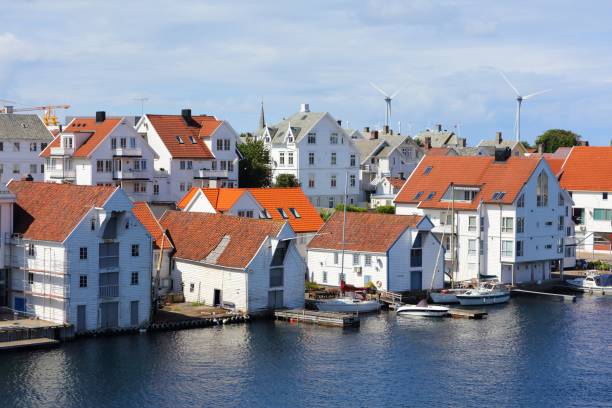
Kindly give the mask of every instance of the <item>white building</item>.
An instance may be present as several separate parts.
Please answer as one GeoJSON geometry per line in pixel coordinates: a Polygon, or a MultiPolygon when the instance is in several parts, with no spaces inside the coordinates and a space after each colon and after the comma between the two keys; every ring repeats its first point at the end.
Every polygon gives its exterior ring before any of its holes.
{"type": "Polygon", "coordinates": [[[9,248],[10,242],[10,238],[13,228],[13,206],[15,202],[15,197],[4,184],[0,184],[0,307],[10,306],[10,255],[9,248]]]}
{"type": "Polygon", "coordinates": [[[157,155],[155,162],[156,178],[154,185],[153,202],[175,202],[181,199],[192,187],[238,187],[238,162],[239,158],[237,147],[239,136],[227,121],[220,120],[213,116],[203,115],[192,116],[190,109],[183,109],[181,115],[162,115],[146,114],[141,118],[136,127],[137,131],[144,136],[157,155]]]}
{"type": "Polygon", "coordinates": [[[14,212],[14,233],[10,245],[11,271],[11,307],[48,321],[73,324],[77,332],[125,327],[138,327],[149,322],[151,291],[151,235],[131,212],[132,203],[122,189],[104,186],[90,186],[22,181],[12,181],[7,188],[17,197],[14,212]]]}
{"type": "Polygon", "coordinates": [[[483,139],[478,143],[477,148],[486,148],[501,149],[510,148],[512,156],[521,156],[526,154],[527,150],[524,145],[520,142],[514,139],[510,140],[503,140],[502,132],[498,131],[494,139],[487,140],[483,139]]]}
{"type": "Polygon", "coordinates": [[[74,118],[68,125],[41,154],[45,161],[45,181],[97,186],[121,186],[133,201],[149,201],[154,193],[153,188],[155,153],[125,118],[107,118],[105,112],[97,112],[95,118],[74,118]]]}
{"type": "Polygon", "coordinates": [[[503,282],[517,283],[544,279],[548,279],[554,266],[562,267],[575,259],[572,251],[564,262],[564,249],[568,240],[573,238],[573,225],[569,210],[572,204],[569,195],[560,186],[553,172],[543,159],[511,156],[505,149],[505,153],[492,157],[479,156],[471,157],[426,156],[408,179],[395,199],[396,214],[426,214],[436,226],[433,230],[447,248],[446,262],[447,270],[455,280],[467,280],[476,278],[480,275],[495,275],[503,282]]]}
{"type": "Polygon", "coordinates": [[[258,138],[263,139],[270,152],[272,163],[272,176],[274,180],[281,174],[289,174],[294,175],[305,193],[316,207],[332,207],[341,202],[344,195],[346,182],[348,182],[348,202],[353,203],[360,202],[359,169],[359,154],[352,141],[338,122],[328,112],[311,112],[308,104],[302,104],[300,111],[272,126],[266,126],[259,130],[258,138]]]}
{"type": "Polygon", "coordinates": [[[19,180],[29,175],[35,180],[43,180],[44,166],[44,160],[38,156],[54,138],[38,116],[34,114],[24,114],[0,113],[0,185],[4,185],[11,179],[19,180]]]}
{"type": "Polygon", "coordinates": [[[347,212],[346,217],[344,246],[342,241],[343,218],[342,212],[335,212],[308,246],[307,260],[311,281],[324,285],[339,286],[342,280],[351,285],[362,287],[372,283],[380,290],[398,291],[427,290],[432,286],[437,289],[443,286],[443,261],[444,255],[439,241],[431,231],[433,225],[426,216],[401,216],[386,214],[347,212]],[[344,263],[341,261],[344,248],[344,263]]]}
{"type": "Polygon", "coordinates": [[[559,178],[562,187],[570,192],[574,203],[573,210],[573,218],[576,224],[576,239],[577,249],[581,252],[581,256],[587,256],[593,252],[605,252],[612,253],[612,197],[608,198],[612,192],[612,147],[599,147],[577,146],[572,148],[566,159],[545,158],[553,168],[557,164],[559,178]]]}
{"type": "Polygon", "coordinates": [[[371,195],[370,200],[370,208],[376,208],[382,206],[393,206],[395,197],[402,187],[406,180],[401,178],[391,177],[384,177],[380,183],[378,183],[375,193],[371,195]]]}
{"type": "Polygon", "coordinates": [[[287,222],[261,220],[216,214],[189,212],[167,211],[159,222],[172,238],[176,251],[173,258],[174,269],[172,273],[181,283],[186,301],[227,307],[248,313],[259,313],[282,307],[294,308],[304,306],[304,266],[294,243],[295,234],[287,222]]]}

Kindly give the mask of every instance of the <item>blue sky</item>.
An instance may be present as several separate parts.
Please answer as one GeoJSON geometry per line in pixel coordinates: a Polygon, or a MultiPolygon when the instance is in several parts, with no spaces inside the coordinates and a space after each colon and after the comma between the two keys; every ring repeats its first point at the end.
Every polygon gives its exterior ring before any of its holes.
{"type": "Polygon", "coordinates": [[[393,128],[401,120],[403,133],[412,133],[441,122],[447,129],[459,125],[460,134],[473,144],[499,130],[512,137],[515,107],[514,94],[497,72],[502,69],[521,92],[526,94],[551,87],[552,91],[524,103],[522,134],[528,142],[548,128],[566,128],[580,133],[593,144],[608,145],[612,136],[612,3],[607,1],[503,1],[399,0],[290,2],[286,1],[83,1],[77,0],[23,1],[0,0],[0,98],[28,104],[71,103],[70,115],[91,114],[98,109],[113,114],[140,114],[140,105],[134,98],[146,96],[145,113],[178,113],[182,107],[191,107],[194,113],[209,113],[230,121],[237,131],[253,130],[257,124],[260,99],[264,100],[269,123],[294,113],[302,102],[310,103],[312,111],[326,111],[354,127],[383,125],[384,100],[369,84],[370,80],[390,92],[405,85],[393,103],[393,128]]]}

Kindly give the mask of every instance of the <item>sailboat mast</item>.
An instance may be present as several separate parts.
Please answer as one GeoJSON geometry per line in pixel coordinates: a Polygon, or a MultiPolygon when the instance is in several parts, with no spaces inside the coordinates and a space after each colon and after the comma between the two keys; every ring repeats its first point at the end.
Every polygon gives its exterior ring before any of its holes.
{"type": "Polygon", "coordinates": [[[344,279],[344,273],[345,251],[345,239],[346,217],[346,213],[348,189],[348,172],[346,172],[345,185],[345,189],[343,199],[343,213],[342,236],[342,245],[341,266],[340,281],[342,282],[344,279]]]}
{"type": "Polygon", "coordinates": [[[454,183],[451,183],[451,230],[450,234],[451,242],[451,274],[452,278],[451,281],[451,285],[454,289],[455,283],[455,247],[454,249],[455,244],[454,239],[455,223],[454,200],[454,183]]]}

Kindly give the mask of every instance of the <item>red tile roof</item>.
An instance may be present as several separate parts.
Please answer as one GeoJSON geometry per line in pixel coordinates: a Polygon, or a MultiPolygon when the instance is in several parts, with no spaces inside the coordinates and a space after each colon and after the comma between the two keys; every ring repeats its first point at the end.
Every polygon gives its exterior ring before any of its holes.
{"type": "Polygon", "coordinates": [[[147,117],[173,158],[182,158],[213,159],[214,156],[204,141],[204,139],[211,136],[214,132],[223,122],[212,116],[202,115],[192,116],[192,121],[186,121],[182,115],[164,115],[146,114],[147,117]],[[192,136],[196,143],[192,143],[188,136],[192,136]],[[184,143],[180,143],[177,139],[178,135],[184,143]]]}
{"type": "MultiPolygon", "coordinates": [[[[383,253],[389,250],[397,239],[409,228],[415,228],[425,217],[418,215],[397,215],[372,213],[346,212],[345,239],[344,250],[383,253]]],[[[342,235],[343,215],[342,211],[336,211],[307,246],[311,249],[333,249],[342,250],[342,235]]]]}
{"type": "Polygon", "coordinates": [[[558,176],[560,172],[565,159],[552,156],[544,156],[544,158],[554,174],[558,176]]]}
{"type": "Polygon", "coordinates": [[[577,146],[572,148],[561,169],[560,181],[562,188],[572,191],[612,192],[612,147],[588,146],[577,146]]]}
{"type": "Polygon", "coordinates": [[[386,177],[386,178],[392,186],[396,189],[401,189],[406,180],[401,178],[395,177],[386,177]]]}
{"type": "Polygon", "coordinates": [[[225,212],[231,209],[231,208],[245,192],[245,189],[229,188],[201,188],[201,189],[210,202],[213,207],[220,212],[225,212]]]}
{"type": "Polygon", "coordinates": [[[433,148],[425,149],[425,153],[426,155],[435,156],[448,156],[450,152],[452,150],[446,147],[431,147],[433,148]]]}
{"type": "Polygon", "coordinates": [[[167,211],[160,220],[162,227],[167,229],[175,245],[177,258],[203,262],[212,251],[216,249],[225,237],[230,238],[214,263],[218,265],[236,268],[245,268],[257,253],[263,242],[268,237],[276,237],[284,225],[283,222],[245,218],[216,214],[193,212],[167,211]]]}
{"type": "MultiPolygon", "coordinates": [[[[121,122],[122,118],[108,118],[101,122],[96,122],[96,118],[74,118],[62,133],[91,133],[87,140],[75,150],[73,157],[80,157],[84,158],[89,156],[95,149],[117,125],[121,122]]],[[[61,133],[41,152],[40,157],[50,157],[51,148],[56,147],[60,147],[61,133]]]]}
{"type": "Polygon", "coordinates": [[[115,191],[116,187],[100,186],[92,186],[22,181],[11,181],[7,187],[16,197],[16,204],[14,214],[14,232],[23,234],[24,238],[36,240],[63,242],[88,212],[94,207],[102,207],[115,191]]]}
{"type": "Polygon", "coordinates": [[[134,215],[144,226],[153,238],[153,245],[154,249],[159,249],[163,246],[164,249],[169,249],[173,247],[167,236],[164,236],[164,231],[149,206],[146,202],[135,202],[132,211],[134,215]]]}
{"type": "Polygon", "coordinates": [[[418,204],[418,208],[445,208],[449,207],[449,201],[440,201],[444,194],[450,187],[452,182],[456,186],[480,187],[480,191],[471,202],[454,202],[455,209],[474,209],[478,207],[480,201],[507,204],[512,203],[520,190],[538,165],[540,158],[513,156],[503,162],[496,162],[493,156],[425,156],[411,175],[395,199],[395,203],[409,203],[418,204]],[[493,195],[496,191],[506,193],[501,200],[493,200],[493,195]],[[427,199],[432,193],[432,198],[427,199]]]}

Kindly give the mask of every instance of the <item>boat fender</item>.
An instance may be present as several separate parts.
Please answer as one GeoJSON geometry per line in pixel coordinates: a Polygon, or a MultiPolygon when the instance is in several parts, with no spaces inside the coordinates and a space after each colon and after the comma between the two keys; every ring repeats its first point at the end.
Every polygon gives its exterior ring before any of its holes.
{"type": "Polygon", "coordinates": [[[380,280],[376,282],[376,284],[378,288],[382,287],[382,283],[380,280]]]}

